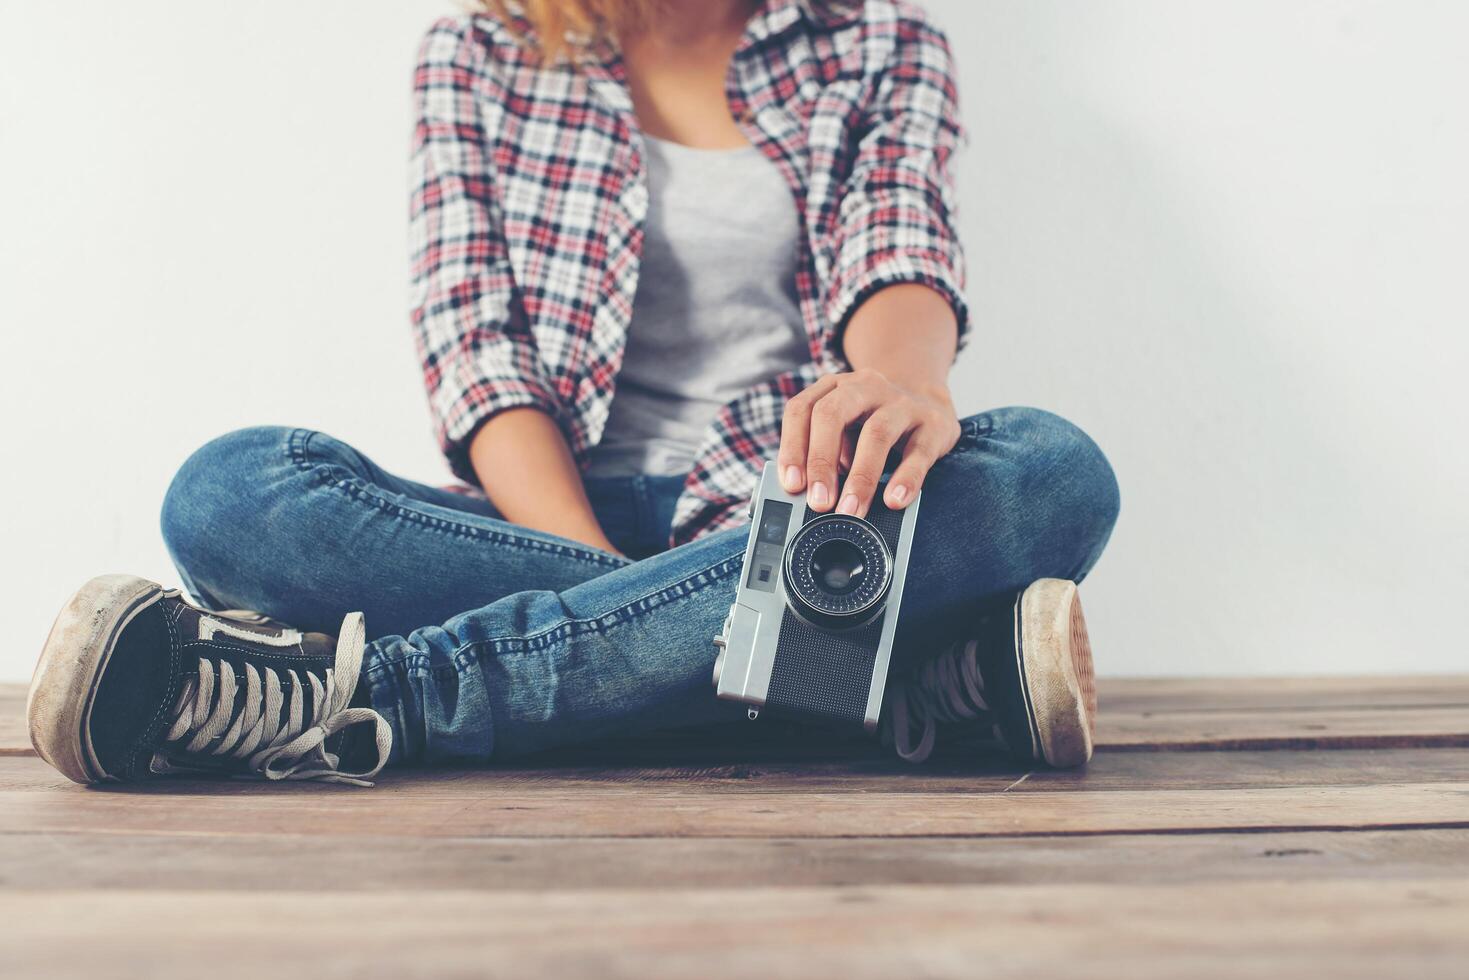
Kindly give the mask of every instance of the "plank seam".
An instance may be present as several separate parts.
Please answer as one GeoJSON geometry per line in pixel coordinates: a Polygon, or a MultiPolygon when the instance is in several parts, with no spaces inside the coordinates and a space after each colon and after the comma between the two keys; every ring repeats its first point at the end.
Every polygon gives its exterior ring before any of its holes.
{"type": "MultiPolygon", "coordinates": [[[[1293,834],[1306,833],[1354,833],[1395,831],[1469,830],[1469,820],[1434,822],[1401,822],[1354,824],[1213,826],[1192,828],[1164,827],[1157,828],[1056,831],[1003,831],[990,833],[856,834],[712,836],[631,833],[613,836],[547,836],[533,835],[481,837],[442,837],[430,835],[410,835],[391,839],[427,842],[446,840],[477,841],[481,840],[538,842],[542,841],[651,840],[700,842],[726,840],[756,841],[785,840],[798,841],[843,840],[905,841],[912,840],[983,840],[1169,836],[1293,834]]],[[[317,839],[318,835],[278,833],[269,835],[167,829],[152,827],[142,830],[95,828],[75,830],[62,828],[45,830],[47,836],[93,835],[97,836],[226,839],[268,836],[275,839],[317,839]]],[[[0,830],[0,836],[33,835],[39,831],[31,829],[15,831],[0,830]]],[[[377,835],[362,835],[362,839],[382,839],[377,835]]],[[[345,835],[343,839],[353,839],[354,835],[345,835]]]]}

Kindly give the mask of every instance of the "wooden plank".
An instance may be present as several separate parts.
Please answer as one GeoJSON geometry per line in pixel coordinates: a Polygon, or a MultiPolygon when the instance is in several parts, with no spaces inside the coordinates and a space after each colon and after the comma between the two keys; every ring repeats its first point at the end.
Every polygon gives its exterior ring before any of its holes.
{"type": "Polygon", "coordinates": [[[1469,706],[1431,707],[1298,709],[1291,711],[1163,711],[1141,714],[1123,712],[1104,706],[1098,712],[1096,742],[1102,751],[1228,751],[1246,749],[1326,749],[1469,746],[1469,706]]]}
{"type": "Polygon", "coordinates": [[[1441,830],[1010,838],[705,839],[320,837],[242,833],[224,843],[158,834],[83,833],[64,835],[39,832],[0,835],[0,890],[132,889],[150,891],[490,890],[658,889],[683,887],[746,888],[778,882],[785,886],[941,884],[1173,884],[1266,879],[1319,880],[1469,878],[1469,829],[1441,830]]]}
{"type": "MultiPolygon", "coordinates": [[[[1100,753],[1083,770],[1020,770],[1007,758],[990,751],[966,754],[956,749],[917,767],[878,753],[836,760],[655,766],[587,765],[577,757],[562,765],[547,764],[549,760],[528,761],[480,776],[458,773],[443,778],[492,778],[498,782],[563,783],[637,783],[680,786],[712,783],[773,790],[782,788],[869,793],[944,792],[970,794],[978,792],[1042,792],[1055,790],[1218,789],[1321,785],[1375,785],[1402,781],[1408,773],[1415,782],[1469,781],[1469,752],[1433,749],[1344,750],[1331,753],[1293,750],[1264,750],[1209,753],[1100,753]]],[[[4,786],[4,768],[0,766],[0,786],[4,786]]]]}
{"type": "MultiPolygon", "coordinates": [[[[646,767],[572,765],[539,767],[528,764],[486,770],[390,770],[382,776],[376,792],[410,793],[425,796],[489,793],[525,786],[571,791],[608,785],[641,786],[662,793],[754,790],[876,794],[937,793],[963,794],[1117,790],[1210,790],[1312,786],[1367,786],[1396,783],[1409,776],[1417,783],[1469,781],[1469,752],[1428,749],[1319,752],[1287,750],[1189,754],[1102,753],[1086,769],[1020,771],[994,756],[946,759],[919,767],[876,756],[814,763],[780,761],[758,764],[646,767]]],[[[74,792],[77,788],[37,758],[0,759],[0,790],[74,792]]],[[[239,781],[162,780],[125,788],[130,793],[238,795],[279,789],[239,781]]]]}
{"type": "Polygon", "coordinates": [[[1230,677],[1126,678],[1104,677],[1097,679],[1099,699],[1107,710],[1125,713],[1196,710],[1203,711],[1274,710],[1293,711],[1306,706],[1313,709],[1469,706],[1469,674],[1447,675],[1368,675],[1292,677],[1230,677]]]}
{"type": "Polygon", "coordinates": [[[8,975],[147,977],[197,976],[206,965],[210,977],[301,975],[434,975],[685,978],[842,976],[851,978],[1068,976],[1150,978],[1300,975],[1380,979],[1383,975],[1460,979],[1469,950],[1469,882],[1431,879],[1394,881],[1224,882],[1205,888],[1166,885],[946,886],[552,891],[322,892],[11,892],[0,895],[0,922],[17,923],[0,956],[8,975]]]}
{"type": "MultiPolygon", "coordinates": [[[[1319,786],[1367,786],[1395,783],[1409,778],[1418,783],[1469,781],[1469,751],[1424,749],[1389,749],[1330,752],[1258,751],[1219,753],[1114,753],[1098,755],[1085,770],[1020,770],[993,756],[942,759],[919,767],[878,756],[822,762],[784,761],[666,767],[570,764],[561,766],[521,765],[483,770],[388,770],[371,793],[411,793],[418,796],[486,794],[522,787],[596,790],[606,784],[642,787],[659,793],[763,791],[793,791],[874,794],[939,793],[962,794],[1118,790],[1208,790],[1319,786]]],[[[0,759],[0,790],[72,793],[79,789],[36,757],[0,759]]],[[[279,789],[240,781],[164,780],[127,787],[126,792],[140,794],[242,795],[279,789]]]]}
{"type": "Polygon", "coordinates": [[[1334,749],[1469,745],[1469,675],[1356,677],[1105,679],[1099,682],[1098,746],[1109,750],[1210,750],[1330,748],[1334,749]]]}
{"type": "Polygon", "coordinates": [[[484,773],[434,785],[410,776],[387,781],[374,793],[329,786],[178,784],[150,794],[124,790],[0,791],[0,832],[150,833],[226,837],[245,832],[372,837],[386,826],[407,837],[662,837],[1034,836],[1051,834],[1164,833],[1282,829],[1377,829],[1469,826],[1469,782],[1403,783],[1374,786],[1321,786],[1220,790],[1057,790],[1050,792],[823,792],[792,785],[774,791],[734,784],[694,785],[501,783],[484,773]]]}
{"type": "Polygon", "coordinates": [[[0,684],[0,757],[22,755],[33,755],[34,751],[31,746],[24,716],[26,687],[19,684],[0,684]]]}

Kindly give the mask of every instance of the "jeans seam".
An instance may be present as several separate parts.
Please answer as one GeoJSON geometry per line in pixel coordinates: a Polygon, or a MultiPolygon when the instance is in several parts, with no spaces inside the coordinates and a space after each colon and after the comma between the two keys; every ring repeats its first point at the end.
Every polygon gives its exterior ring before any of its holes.
{"type": "Polygon", "coordinates": [[[961,419],[961,432],[954,449],[964,449],[973,448],[979,440],[990,434],[993,430],[993,419],[989,412],[961,419]]]}
{"type": "Polygon", "coordinates": [[[513,534],[491,531],[414,510],[374,492],[371,484],[339,464],[311,458],[307,445],[315,430],[297,429],[292,431],[288,443],[288,455],[297,468],[323,486],[339,491],[349,499],[374,507],[392,516],[413,522],[423,527],[477,540],[483,540],[524,550],[544,552],[575,559],[609,569],[625,568],[629,562],[564,545],[513,534]]]}
{"type": "Polygon", "coordinates": [[[730,573],[738,574],[743,562],[743,553],[712,564],[672,584],[645,594],[610,611],[591,617],[566,620],[532,636],[472,641],[458,648],[447,664],[409,668],[410,661],[429,659],[416,651],[407,657],[375,664],[365,672],[370,684],[374,684],[374,675],[396,669],[406,678],[411,671],[421,676],[444,677],[456,675],[479,660],[482,653],[499,655],[537,652],[565,639],[590,634],[607,635],[618,627],[632,622],[639,616],[673,600],[694,594],[727,578],[730,573]]]}

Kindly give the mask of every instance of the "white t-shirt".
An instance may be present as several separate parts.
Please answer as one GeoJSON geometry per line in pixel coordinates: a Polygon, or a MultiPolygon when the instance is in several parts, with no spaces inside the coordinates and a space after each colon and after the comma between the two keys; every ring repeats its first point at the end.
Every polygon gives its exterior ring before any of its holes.
{"type": "Polygon", "coordinates": [[[810,357],[795,284],[799,252],[800,219],[788,184],[774,163],[755,147],[707,150],[644,137],[650,195],[639,278],[626,348],[607,424],[589,459],[589,476],[680,475],[691,470],[698,446],[718,410],[753,385],[806,362],[810,357]]]}

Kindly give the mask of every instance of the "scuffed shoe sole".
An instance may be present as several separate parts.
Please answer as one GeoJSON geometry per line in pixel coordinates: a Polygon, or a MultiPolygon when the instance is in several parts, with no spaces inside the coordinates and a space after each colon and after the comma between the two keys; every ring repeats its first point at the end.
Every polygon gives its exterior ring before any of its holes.
{"type": "Polygon", "coordinates": [[[89,580],[63,607],[48,636],[29,688],[26,711],[31,742],[43,759],[71,780],[86,785],[107,779],[93,751],[87,725],[97,688],[118,636],[134,616],[164,596],[162,585],[129,575],[106,575],[89,580]]]}
{"type": "Polygon", "coordinates": [[[1090,643],[1076,585],[1070,581],[1058,579],[1040,579],[1025,589],[1015,607],[1015,647],[1031,730],[1033,756],[1056,768],[1071,768],[1084,765],[1092,756],[1096,707],[1095,679],[1090,643]]]}

